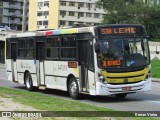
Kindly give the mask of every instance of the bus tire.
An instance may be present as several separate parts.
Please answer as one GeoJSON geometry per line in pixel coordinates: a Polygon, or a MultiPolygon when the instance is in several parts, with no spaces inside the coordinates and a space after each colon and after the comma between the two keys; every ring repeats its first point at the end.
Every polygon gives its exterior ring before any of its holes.
{"type": "Polygon", "coordinates": [[[34,90],[32,78],[29,72],[27,72],[25,76],[25,85],[27,90],[29,91],[33,91],[34,90]]]}
{"type": "Polygon", "coordinates": [[[114,95],[118,98],[123,98],[127,96],[127,93],[122,93],[120,94],[119,94],[114,95]]]}
{"type": "Polygon", "coordinates": [[[69,94],[72,99],[78,99],[80,97],[79,93],[79,89],[77,81],[76,81],[75,77],[72,77],[69,82],[69,94]]]}

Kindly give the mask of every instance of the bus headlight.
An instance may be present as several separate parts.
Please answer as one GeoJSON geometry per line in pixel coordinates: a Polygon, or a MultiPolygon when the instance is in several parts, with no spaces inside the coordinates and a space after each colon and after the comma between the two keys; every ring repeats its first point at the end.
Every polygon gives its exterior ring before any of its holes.
{"type": "Polygon", "coordinates": [[[98,78],[100,82],[105,83],[106,83],[106,82],[105,78],[102,74],[98,73],[98,78]]]}

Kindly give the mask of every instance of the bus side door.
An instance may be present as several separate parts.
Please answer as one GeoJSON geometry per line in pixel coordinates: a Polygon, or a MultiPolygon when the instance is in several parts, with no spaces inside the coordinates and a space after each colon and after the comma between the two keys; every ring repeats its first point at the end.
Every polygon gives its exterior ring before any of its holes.
{"type": "Polygon", "coordinates": [[[44,38],[37,38],[36,41],[36,72],[39,85],[45,85],[45,72],[44,74],[45,70],[44,72],[44,66],[45,52],[45,42],[44,38]]]}
{"type": "Polygon", "coordinates": [[[16,62],[17,58],[17,43],[15,42],[11,42],[11,63],[12,73],[13,79],[12,77],[13,81],[18,81],[17,78],[17,66],[16,62]]]}
{"type": "Polygon", "coordinates": [[[92,85],[95,83],[94,74],[94,67],[93,46],[93,41],[91,39],[87,39],[85,40],[78,40],[78,59],[79,69],[80,81],[80,85],[81,91],[88,92],[95,89],[95,86],[92,85]]]}

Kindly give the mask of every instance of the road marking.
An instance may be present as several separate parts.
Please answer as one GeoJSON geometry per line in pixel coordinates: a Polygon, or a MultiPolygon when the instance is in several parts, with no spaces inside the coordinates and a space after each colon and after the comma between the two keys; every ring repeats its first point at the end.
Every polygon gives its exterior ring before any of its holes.
{"type": "Polygon", "coordinates": [[[156,101],[144,100],[145,102],[149,102],[156,103],[160,104],[160,101],[156,101]]]}

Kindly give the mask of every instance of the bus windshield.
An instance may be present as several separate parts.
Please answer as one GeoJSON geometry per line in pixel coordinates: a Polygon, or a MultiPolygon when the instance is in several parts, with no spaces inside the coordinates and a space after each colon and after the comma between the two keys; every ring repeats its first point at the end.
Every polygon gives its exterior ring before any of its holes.
{"type": "Polygon", "coordinates": [[[98,59],[98,66],[101,68],[110,68],[108,67],[114,68],[118,68],[135,67],[147,65],[150,63],[149,49],[148,45],[147,38],[143,37],[137,37],[133,38],[133,37],[131,38],[113,38],[105,40],[106,39],[100,39],[96,42],[99,44],[99,52],[97,53],[98,59]]]}

